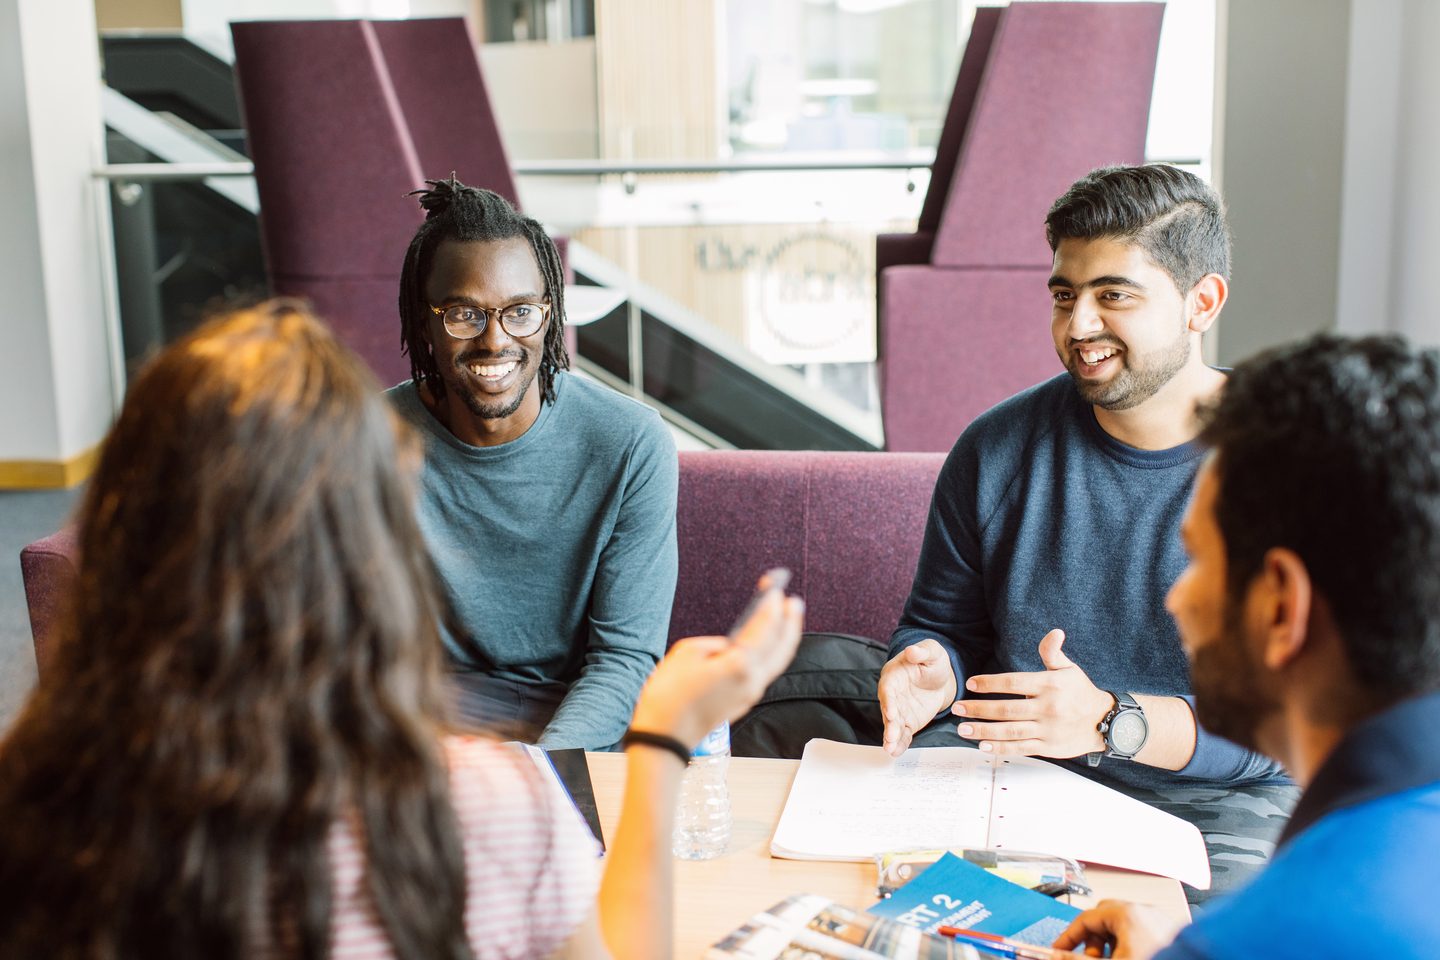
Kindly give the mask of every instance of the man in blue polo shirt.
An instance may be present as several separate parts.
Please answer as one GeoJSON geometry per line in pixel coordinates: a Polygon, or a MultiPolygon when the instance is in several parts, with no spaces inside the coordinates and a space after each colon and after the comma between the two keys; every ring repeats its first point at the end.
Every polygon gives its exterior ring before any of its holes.
{"type": "Polygon", "coordinates": [[[1305,789],[1272,862],[1247,887],[1212,905],[1176,937],[1174,924],[1148,909],[1109,901],[1077,918],[1056,946],[1113,947],[1112,956],[1185,960],[1204,958],[1435,957],[1440,950],[1440,912],[1434,905],[1435,858],[1440,854],[1440,518],[1440,352],[1414,350],[1394,336],[1352,340],[1323,336],[1258,356],[1236,368],[1200,439],[1213,450],[1201,472],[1182,530],[1190,562],[1167,598],[1191,663],[1199,719],[1209,730],[1278,759],[1305,789]]]}

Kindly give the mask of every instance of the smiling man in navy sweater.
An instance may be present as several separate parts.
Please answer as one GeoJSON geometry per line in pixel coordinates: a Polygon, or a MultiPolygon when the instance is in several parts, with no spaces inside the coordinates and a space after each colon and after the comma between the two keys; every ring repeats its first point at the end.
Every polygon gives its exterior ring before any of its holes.
{"type": "Polygon", "coordinates": [[[1045,222],[1053,256],[1051,332],[1066,372],[983,413],[960,437],[938,478],[915,580],[879,684],[887,751],[970,742],[990,752],[1048,757],[1197,823],[1207,839],[1215,888],[1226,888],[1264,863],[1294,801],[1295,788],[1270,760],[1205,733],[1195,722],[1184,654],[1163,597],[1185,565],[1178,528],[1202,454],[1196,407],[1218,395],[1227,378],[1201,359],[1201,336],[1216,322],[1228,294],[1229,236],[1220,199],[1205,182],[1172,166],[1100,168],[1075,183],[1053,206],[1045,222]]]}

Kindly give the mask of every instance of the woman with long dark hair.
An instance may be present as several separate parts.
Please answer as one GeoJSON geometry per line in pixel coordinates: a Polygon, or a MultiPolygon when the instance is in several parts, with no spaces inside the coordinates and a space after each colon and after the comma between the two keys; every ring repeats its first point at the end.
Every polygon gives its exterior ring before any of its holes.
{"type": "MultiPolygon", "coordinates": [[[[601,881],[592,840],[569,804],[557,803],[527,761],[491,740],[448,733],[436,596],[427,554],[413,518],[411,485],[420,450],[392,415],[368,372],[302,306],[276,301],[214,321],[165,350],[135,380],[80,507],[80,578],[56,658],[0,748],[0,956],[78,958],[402,957],[663,956],[670,950],[670,831],[682,763],[671,751],[646,745],[631,747],[624,808],[601,881]]],[[[693,745],[714,725],[743,713],[788,661],[798,640],[802,607],[772,591],[734,645],[716,637],[681,642],[659,666],[638,703],[632,728],[693,745]]]]}

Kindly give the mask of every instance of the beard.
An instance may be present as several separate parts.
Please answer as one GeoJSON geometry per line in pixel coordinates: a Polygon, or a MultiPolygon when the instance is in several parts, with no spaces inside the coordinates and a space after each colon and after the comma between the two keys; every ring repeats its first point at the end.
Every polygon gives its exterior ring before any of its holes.
{"type": "Polygon", "coordinates": [[[519,356],[504,355],[500,357],[467,355],[455,357],[450,369],[444,371],[442,377],[448,390],[462,399],[469,412],[479,419],[490,420],[503,419],[514,415],[526,398],[538,372],[539,363],[535,352],[526,351],[519,356]],[[475,391],[470,381],[469,364],[476,362],[493,362],[511,359],[518,361],[516,388],[512,395],[495,397],[475,391]]]}
{"type": "Polygon", "coordinates": [[[1191,674],[1198,723],[1212,733],[1253,751],[1259,751],[1258,732],[1263,722],[1280,709],[1279,703],[1263,679],[1263,668],[1254,661],[1245,640],[1239,602],[1227,597],[1220,633],[1192,655],[1191,674]]]}
{"type": "MultiPolygon", "coordinates": [[[[1077,370],[1079,359],[1074,349],[1067,352],[1064,361],[1080,395],[1086,402],[1110,411],[1120,411],[1133,408],[1154,396],[1188,364],[1191,352],[1191,343],[1182,326],[1182,333],[1171,346],[1137,359],[1134,366],[1130,365],[1131,355],[1127,350],[1121,354],[1121,369],[1113,378],[1103,383],[1087,382],[1080,377],[1077,370]]],[[[1121,346],[1113,341],[1098,339],[1097,345],[1111,344],[1121,346]]]]}

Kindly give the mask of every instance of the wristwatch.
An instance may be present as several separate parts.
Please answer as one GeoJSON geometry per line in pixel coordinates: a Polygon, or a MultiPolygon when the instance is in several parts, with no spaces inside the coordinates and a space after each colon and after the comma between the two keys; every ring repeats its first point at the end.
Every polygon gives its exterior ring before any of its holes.
{"type": "Polygon", "coordinates": [[[1090,767],[1098,766],[1102,756],[1130,760],[1142,749],[1148,738],[1148,722],[1141,707],[1131,694],[1107,691],[1114,700],[1114,704],[1097,726],[1098,731],[1104,736],[1106,751],[1087,754],[1090,767]]]}

